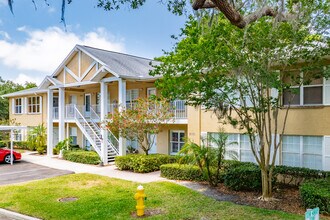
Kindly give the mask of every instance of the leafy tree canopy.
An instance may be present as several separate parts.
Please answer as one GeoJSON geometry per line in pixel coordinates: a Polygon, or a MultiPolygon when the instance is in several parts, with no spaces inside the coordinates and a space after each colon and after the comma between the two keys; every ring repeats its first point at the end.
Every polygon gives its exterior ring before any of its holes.
{"type": "MultiPolygon", "coordinates": [[[[31,82],[27,82],[23,85],[21,85],[12,81],[8,80],[3,80],[0,76],[0,96],[6,94],[22,90],[32,88],[37,86],[36,84],[31,82]]],[[[9,119],[9,103],[7,98],[0,98],[0,120],[4,120],[9,119]]]]}
{"type": "Polygon", "coordinates": [[[279,22],[269,17],[263,17],[252,23],[243,29],[235,28],[223,14],[212,15],[206,14],[199,19],[191,17],[182,31],[179,42],[175,45],[173,51],[167,53],[159,59],[164,62],[155,68],[153,74],[163,76],[156,84],[166,98],[174,99],[178,98],[187,100],[188,104],[196,106],[202,105],[206,109],[211,109],[215,112],[222,123],[229,123],[249,135],[251,150],[262,172],[262,199],[269,200],[272,196],[272,174],[277,152],[283,136],[290,103],[295,95],[295,91],[290,87],[294,85],[298,86],[311,82],[314,78],[329,77],[329,68],[322,68],[330,63],[324,60],[329,54],[329,28],[328,5],[319,5],[319,1],[300,2],[306,10],[295,20],[284,22],[279,22]],[[282,94],[288,94],[288,106],[282,107],[282,94]],[[214,19],[210,25],[210,19],[214,19]]]}

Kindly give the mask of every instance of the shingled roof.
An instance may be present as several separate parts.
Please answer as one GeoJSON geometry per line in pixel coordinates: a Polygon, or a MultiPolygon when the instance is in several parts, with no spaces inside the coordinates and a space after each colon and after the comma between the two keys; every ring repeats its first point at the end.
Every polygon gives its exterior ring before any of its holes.
{"type": "Polygon", "coordinates": [[[151,79],[155,77],[149,75],[149,72],[154,69],[152,66],[158,65],[161,63],[152,59],[144,58],[127,54],[116,52],[86,46],[80,45],[75,46],[84,52],[88,54],[105,65],[112,72],[122,78],[145,79],[151,79]]]}

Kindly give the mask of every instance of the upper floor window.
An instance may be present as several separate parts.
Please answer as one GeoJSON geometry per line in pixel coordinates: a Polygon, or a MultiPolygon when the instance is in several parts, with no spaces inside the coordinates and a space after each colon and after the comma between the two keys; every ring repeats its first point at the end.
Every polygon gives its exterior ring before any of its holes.
{"type": "Polygon", "coordinates": [[[126,108],[130,108],[134,107],[134,104],[137,99],[138,99],[139,95],[139,90],[137,89],[130,89],[132,90],[127,90],[126,93],[126,108]]]}
{"type": "MultiPolygon", "coordinates": [[[[327,102],[328,98],[330,100],[330,91],[328,87],[330,84],[329,80],[326,80],[322,78],[317,78],[319,79],[313,79],[300,86],[298,82],[292,85],[290,89],[286,89],[283,94],[283,104],[286,105],[296,105],[294,106],[301,105],[315,105],[330,104],[330,102],[328,104],[327,102]]],[[[296,77],[295,81],[299,81],[299,79],[304,79],[304,81],[308,81],[307,77],[304,78],[303,74],[300,74],[300,78],[296,77]]],[[[285,80],[289,81],[288,79],[285,80]]]]}
{"type": "Polygon", "coordinates": [[[33,97],[28,97],[27,101],[28,113],[41,113],[41,97],[37,96],[33,97]]]}
{"type": "Polygon", "coordinates": [[[22,109],[23,111],[23,100],[22,98],[18,98],[14,100],[14,113],[17,114],[21,114],[23,113],[22,109]]]}

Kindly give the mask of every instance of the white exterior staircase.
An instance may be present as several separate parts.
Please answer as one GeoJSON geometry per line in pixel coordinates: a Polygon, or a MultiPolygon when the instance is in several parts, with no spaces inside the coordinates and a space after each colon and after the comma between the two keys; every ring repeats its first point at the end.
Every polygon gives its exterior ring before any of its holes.
{"type": "MultiPolygon", "coordinates": [[[[100,122],[100,118],[93,108],[90,108],[90,112],[87,116],[87,114],[83,114],[83,111],[80,111],[77,106],[74,106],[74,115],[75,121],[77,125],[80,129],[86,138],[90,143],[95,151],[97,152],[101,159],[102,160],[103,160],[102,151],[102,146],[103,138],[101,133],[101,129],[97,122],[100,122]]],[[[117,138],[113,135],[111,131],[108,130],[108,133],[106,151],[107,151],[106,156],[107,156],[106,161],[109,163],[114,161],[115,156],[119,155],[119,143],[117,138]]]]}

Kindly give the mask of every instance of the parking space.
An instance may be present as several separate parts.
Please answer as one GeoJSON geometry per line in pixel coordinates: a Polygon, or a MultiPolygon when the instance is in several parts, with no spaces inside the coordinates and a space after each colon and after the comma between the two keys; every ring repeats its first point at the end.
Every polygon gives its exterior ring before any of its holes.
{"type": "Polygon", "coordinates": [[[71,171],[55,169],[27,162],[26,163],[23,159],[22,161],[15,162],[14,165],[4,164],[0,164],[0,185],[5,185],[24,182],[34,180],[42,179],[47,178],[64,175],[75,173],[71,171]]]}

